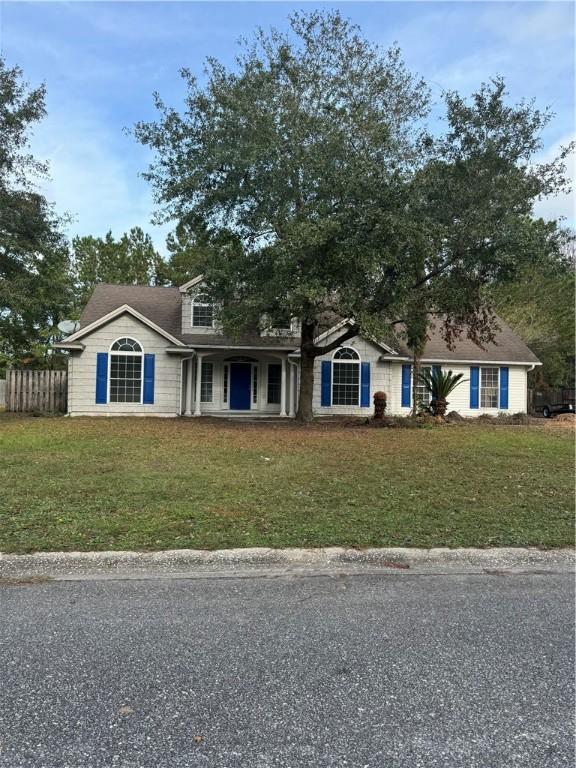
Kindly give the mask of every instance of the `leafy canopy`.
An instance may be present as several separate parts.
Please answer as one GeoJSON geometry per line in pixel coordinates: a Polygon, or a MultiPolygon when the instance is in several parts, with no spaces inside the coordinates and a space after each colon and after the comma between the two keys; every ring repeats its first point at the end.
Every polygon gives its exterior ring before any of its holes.
{"type": "Polygon", "coordinates": [[[289,33],[257,31],[252,42],[243,41],[233,70],[209,58],[203,85],[187,70],[181,71],[188,91],[183,112],[166,105],[156,93],[159,120],[135,125],[135,138],[154,149],[155,158],[145,176],[154,187],[160,220],[174,220],[208,246],[201,257],[208,290],[222,308],[222,319],[228,330],[253,325],[262,313],[279,320],[288,314],[298,318],[302,326],[300,398],[310,416],[313,375],[311,361],[359,332],[384,337],[401,322],[415,351],[424,344],[430,312],[443,318],[442,332],[450,345],[462,331],[479,344],[492,338],[495,321],[483,289],[495,281],[506,281],[538,255],[558,253],[561,238],[556,224],[533,219],[533,204],[539,197],[563,191],[567,186],[563,161],[569,146],[552,163],[538,164],[534,160],[542,145],[540,135],[552,115],[528,102],[510,106],[502,78],[481,85],[469,101],[455,91],[444,94],[444,128],[432,135],[426,124],[431,99],[426,84],[407,70],[396,47],[385,52],[362,37],[358,28],[333,11],[290,15],[289,33]],[[317,345],[314,340],[323,322],[334,316],[352,318],[354,324],[328,343],[317,345]]]}
{"type": "Polygon", "coordinates": [[[144,233],[140,227],[134,227],[116,241],[110,230],[104,238],[89,236],[77,237],[73,239],[74,263],[74,273],[79,306],[84,304],[97,284],[102,282],[117,284],[141,284],[148,285],[162,283],[164,266],[160,256],[155,249],[150,235],[144,233]]]}
{"type": "Polygon", "coordinates": [[[31,126],[45,117],[45,90],[43,86],[30,90],[19,67],[7,67],[5,60],[0,57],[0,368],[45,355],[54,326],[67,314],[73,299],[71,282],[69,278],[69,255],[67,243],[62,233],[64,220],[56,215],[53,208],[38,191],[34,182],[47,175],[47,166],[34,158],[29,151],[29,134],[31,126]]]}

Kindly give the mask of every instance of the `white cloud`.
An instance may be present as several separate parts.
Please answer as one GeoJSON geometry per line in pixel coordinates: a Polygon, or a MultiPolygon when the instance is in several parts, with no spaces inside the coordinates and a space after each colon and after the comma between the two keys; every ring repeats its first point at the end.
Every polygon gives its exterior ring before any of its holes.
{"type": "Polygon", "coordinates": [[[77,104],[60,104],[49,106],[48,116],[37,129],[32,140],[32,148],[36,157],[49,160],[51,181],[42,182],[42,191],[50,201],[55,203],[59,212],[72,214],[74,220],[69,229],[70,237],[76,234],[102,236],[110,229],[116,237],[134,226],[139,226],[153,237],[156,247],[164,254],[165,237],[171,226],[153,226],[150,221],[154,211],[154,205],[149,185],[137,174],[146,168],[146,151],[136,146],[134,139],[106,126],[104,118],[88,107],[77,104]]]}

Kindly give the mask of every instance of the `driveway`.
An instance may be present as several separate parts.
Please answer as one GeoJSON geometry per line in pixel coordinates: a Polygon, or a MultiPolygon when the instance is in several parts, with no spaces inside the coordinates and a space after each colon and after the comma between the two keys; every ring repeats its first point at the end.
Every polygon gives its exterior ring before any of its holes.
{"type": "Polygon", "coordinates": [[[58,581],[34,584],[6,583],[0,589],[0,767],[5,768],[173,768],[203,766],[214,768],[344,768],[481,768],[525,768],[573,766],[573,579],[570,573],[457,574],[358,571],[350,574],[290,574],[217,577],[58,581]]]}

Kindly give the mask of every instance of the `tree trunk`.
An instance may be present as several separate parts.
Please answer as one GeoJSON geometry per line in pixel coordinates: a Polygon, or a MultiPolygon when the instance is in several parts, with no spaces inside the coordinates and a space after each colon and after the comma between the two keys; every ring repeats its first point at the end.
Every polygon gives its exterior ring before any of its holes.
{"type": "Polygon", "coordinates": [[[307,423],[313,420],[313,400],[314,378],[314,364],[316,356],[314,352],[314,325],[303,321],[302,326],[301,357],[299,395],[298,409],[296,416],[296,420],[302,423],[307,423]]]}

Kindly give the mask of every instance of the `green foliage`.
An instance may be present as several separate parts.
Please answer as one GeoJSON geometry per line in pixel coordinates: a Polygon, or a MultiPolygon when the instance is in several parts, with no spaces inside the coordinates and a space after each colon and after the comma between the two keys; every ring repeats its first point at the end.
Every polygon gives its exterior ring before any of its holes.
{"type": "Polygon", "coordinates": [[[0,57],[0,373],[7,365],[20,365],[46,358],[49,341],[54,338],[51,330],[69,311],[73,298],[69,269],[69,255],[67,243],[61,232],[64,220],[56,216],[52,207],[36,189],[33,180],[46,175],[47,167],[28,153],[28,137],[31,126],[45,116],[45,88],[30,89],[23,79],[22,71],[17,67],[9,68],[0,57]]]}
{"type": "Polygon", "coordinates": [[[184,222],[179,222],[174,232],[167,234],[166,247],[169,255],[167,262],[162,262],[158,271],[158,282],[179,286],[204,272],[211,250],[214,246],[210,244],[208,235],[200,227],[192,228],[184,222]]]}
{"type": "Polygon", "coordinates": [[[446,372],[434,367],[429,371],[422,371],[419,375],[420,380],[423,382],[430,394],[432,400],[446,400],[455,388],[461,383],[465,383],[463,372],[455,375],[451,370],[446,372]]]}
{"type": "Polygon", "coordinates": [[[488,282],[511,276],[538,249],[545,253],[556,247],[557,228],[531,218],[534,200],[566,188],[563,160],[568,148],[552,163],[538,166],[533,159],[541,147],[540,135],[551,116],[528,103],[510,106],[501,78],[482,85],[469,102],[455,92],[445,94],[445,132],[436,138],[426,133],[424,122],[430,105],[426,84],[408,72],[396,47],[384,52],[361,37],[359,30],[335,12],[312,12],[291,15],[289,33],[258,31],[251,43],[244,43],[233,71],[210,58],[202,86],[188,70],[182,72],[187,89],[186,109],[180,113],[157,98],[160,120],[135,125],[136,139],[154,149],[156,158],[146,174],[162,206],[159,219],[180,221],[213,246],[224,234],[230,245],[208,249],[202,256],[208,289],[222,306],[224,327],[250,325],[259,314],[297,316],[302,327],[301,417],[311,416],[311,359],[334,348],[359,331],[386,336],[394,322],[403,320],[416,345],[422,342],[427,311],[444,315],[444,335],[450,344],[463,330],[478,343],[491,338],[494,318],[484,305],[482,290],[488,282]],[[313,343],[317,327],[327,312],[354,319],[356,325],[322,347],[313,343]]]}
{"type": "Polygon", "coordinates": [[[153,245],[150,235],[144,233],[140,227],[134,227],[115,241],[110,230],[104,238],[88,236],[74,238],[72,243],[74,254],[74,273],[79,306],[83,305],[89,297],[96,284],[100,283],[153,285],[164,282],[165,265],[153,245]]]}
{"type": "Polygon", "coordinates": [[[568,233],[564,254],[542,257],[523,267],[514,281],[498,282],[488,287],[487,296],[500,316],[522,337],[543,363],[543,367],[537,367],[533,374],[537,386],[564,387],[574,387],[575,321],[575,286],[574,259],[568,251],[573,244],[573,236],[568,233]]]}

